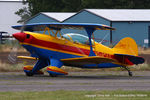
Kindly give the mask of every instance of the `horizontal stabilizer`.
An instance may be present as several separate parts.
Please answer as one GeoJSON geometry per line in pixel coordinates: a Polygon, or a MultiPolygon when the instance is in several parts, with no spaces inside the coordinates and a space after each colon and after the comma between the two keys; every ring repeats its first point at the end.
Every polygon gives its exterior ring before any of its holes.
{"type": "Polygon", "coordinates": [[[115,56],[119,61],[119,59],[123,61],[122,62],[132,65],[133,64],[137,64],[135,65],[140,64],[141,64],[145,62],[144,58],[137,56],[130,55],[120,54],[115,54],[115,56]]]}

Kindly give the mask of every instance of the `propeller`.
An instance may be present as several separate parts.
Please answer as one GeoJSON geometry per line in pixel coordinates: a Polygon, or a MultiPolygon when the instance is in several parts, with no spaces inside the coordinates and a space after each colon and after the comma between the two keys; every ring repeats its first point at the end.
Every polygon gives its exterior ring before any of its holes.
{"type": "Polygon", "coordinates": [[[12,43],[13,47],[10,52],[8,56],[8,60],[12,63],[16,63],[17,59],[18,48],[19,44],[17,41],[13,41],[15,42],[14,45],[12,43]]]}
{"type": "MultiPolygon", "coordinates": [[[[19,42],[15,40],[14,42],[11,42],[13,46],[13,47],[10,52],[8,56],[8,60],[12,63],[16,63],[17,61],[17,55],[19,47],[19,42]]],[[[23,32],[25,28],[25,22],[23,22],[23,24],[20,30],[21,30],[20,33],[24,33],[23,32]]]]}
{"type": "Polygon", "coordinates": [[[25,28],[26,23],[24,21],[23,24],[21,28],[21,32],[22,34],[25,28]]]}

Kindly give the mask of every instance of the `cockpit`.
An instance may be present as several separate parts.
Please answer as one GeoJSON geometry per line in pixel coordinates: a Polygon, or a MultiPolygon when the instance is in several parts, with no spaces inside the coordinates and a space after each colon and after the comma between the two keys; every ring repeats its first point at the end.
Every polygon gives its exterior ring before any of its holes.
{"type": "MultiPolygon", "coordinates": [[[[89,38],[86,36],[81,34],[75,33],[67,33],[63,35],[61,34],[60,30],[56,30],[54,31],[51,29],[47,27],[46,27],[44,31],[43,30],[43,34],[47,34],[48,36],[48,34],[54,37],[59,38],[59,39],[64,38],[72,42],[80,44],[89,45],[89,38]]],[[[92,43],[92,45],[94,45],[94,41],[95,40],[91,39],[92,43]]]]}
{"type": "MultiPolygon", "coordinates": [[[[80,34],[74,33],[68,33],[61,36],[66,39],[75,43],[77,43],[89,45],[89,38],[86,36],[80,34]]],[[[92,44],[93,46],[94,42],[92,39],[92,44]]]]}

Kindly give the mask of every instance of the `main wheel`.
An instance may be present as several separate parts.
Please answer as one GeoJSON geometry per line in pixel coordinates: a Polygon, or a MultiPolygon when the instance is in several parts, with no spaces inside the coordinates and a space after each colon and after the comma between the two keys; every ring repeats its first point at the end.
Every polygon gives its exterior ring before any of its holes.
{"type": "Polygon", "coordinates": [[[26,72],[26,76],[33,76],[33,74],[30,70],[29,72],[26,72]]]}
{"type": "Polygon", "coordinates": [[[53,77],[57,77],[59,75],[53,74],[50,73],[49,76],[53,77]]]}

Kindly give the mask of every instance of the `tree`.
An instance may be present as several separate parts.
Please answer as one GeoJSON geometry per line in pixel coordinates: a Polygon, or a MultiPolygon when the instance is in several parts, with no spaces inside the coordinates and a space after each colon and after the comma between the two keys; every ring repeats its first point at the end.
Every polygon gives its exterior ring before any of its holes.
{"type": "MultiPolygon", "coordinates": [[[[28,9],[27,7],[24,7],[15,12],[15,14],[16,14],[22,18],[16,22],[18,23],[21,23],[25,21],[26,20],[31,17],[31,13],[28,9]]],[[[23,5],[26,5],[28,3],[24,0],[22,1],[23,5]]]]}
{"type": "Polygon", "coordinates": [[[29,17],[33,16],[38,13],[41,12],[76,12],[82,9],[88,8],[95,9],[138,9],[149,9],[150,7],[150,0],[23,0],[24,5],[25,4],[28,4],[28,8],[22,8],[17,11],[16,14],[20,16],[21,18],[22,19],[17,22],[22,22],[29,18],[29,17]]]}
{"type": "Polygon", "coordinates": [[[16,12],[14,13],[21,17],[21,19],[17,21],[17,23],[21,23],[28,19],[29,17],[30,19],[31,14],[30,13],[25,6],[24,8],[20,9],[16,12]]]}
{"type": "Polygon", "coordinates": [[[81,4],[81,0],[62,0],[63,8],[59,10],[62,12],[62,11],[67,12],[75,12],[80,10],[82,5],[81,4]]]}

